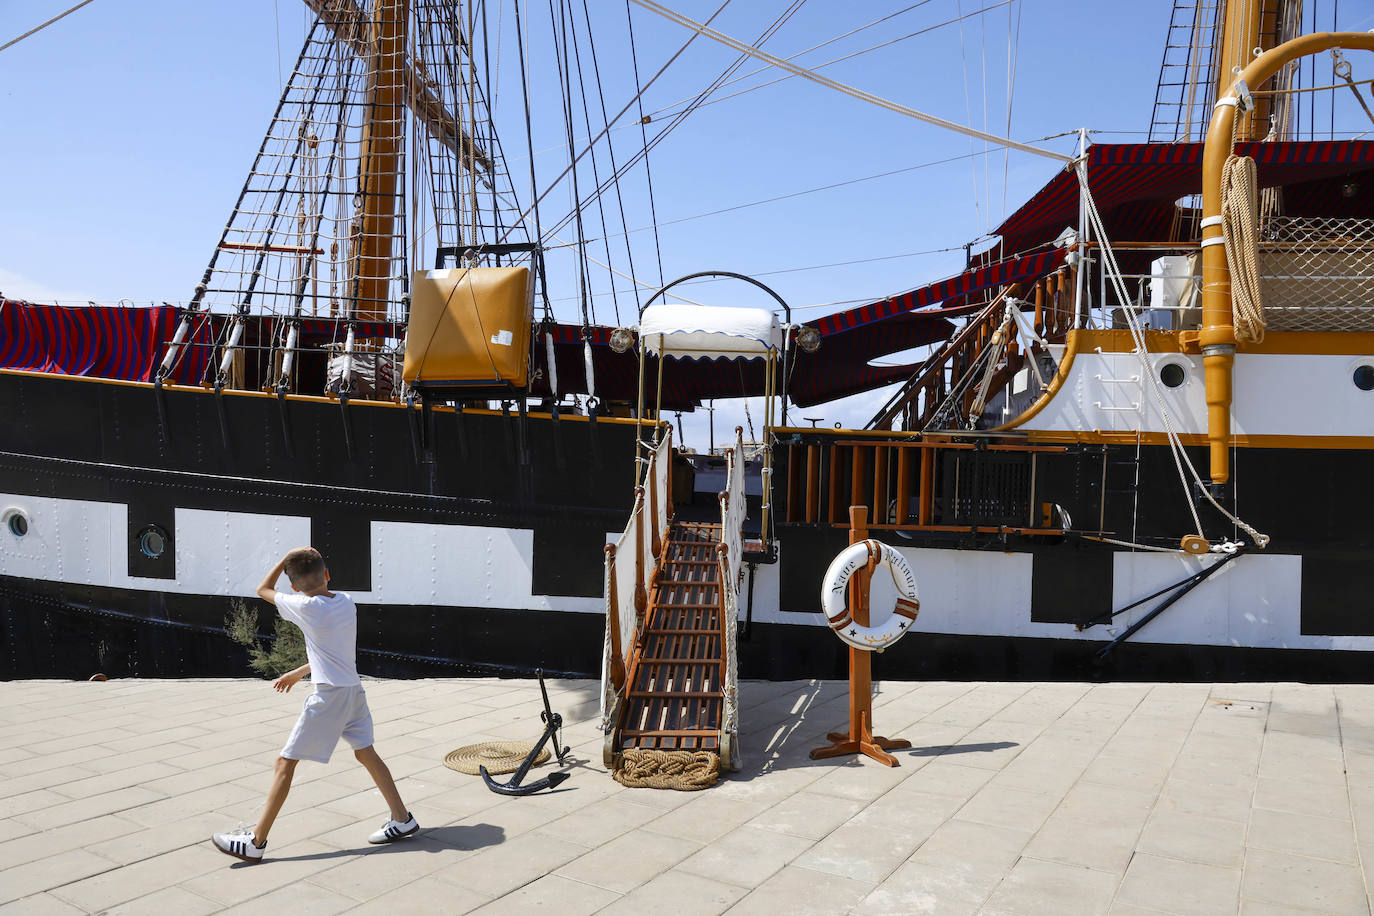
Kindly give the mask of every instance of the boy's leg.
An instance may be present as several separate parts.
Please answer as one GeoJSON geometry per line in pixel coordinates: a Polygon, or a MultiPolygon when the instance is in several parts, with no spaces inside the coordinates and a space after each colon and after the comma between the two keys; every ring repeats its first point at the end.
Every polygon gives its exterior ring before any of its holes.
{"type": "Polygon", "coordinates": [[[390,808],[390,816],[392,820],[403,822],[408,819],[409,813],[400,796],[389,769],[377,753],[374,746],[369,746],[355,750],[355,757],[367,770],[390,808]]]}
{"type": "Polygon", "coordinates": [[[254,828],[254,839],[259,846],[265,843],[269,832],[289,792],[297,760],[278,756],[275,764],[273,780],[262,812],[254,828]]]}

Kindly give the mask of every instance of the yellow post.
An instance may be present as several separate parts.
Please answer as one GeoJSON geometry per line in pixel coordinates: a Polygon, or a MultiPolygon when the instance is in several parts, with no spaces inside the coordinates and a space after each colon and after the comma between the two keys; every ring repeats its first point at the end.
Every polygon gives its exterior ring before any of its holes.
{"type": "MultiPolygon", "coordinates": [[[[1229,266],[1225,254],[1220,223],[1222,168],[1233,150],[1232,140],[1235,123],[1235,97],[1221,98],[1215,106],[1204,149],[1203,179],[1202,298],[1203,326],[1199,339],[1203,354],[1210,454],[1211,481],[1220,484],[1229,481],[1229,450],[1231,435],[1232,373],[1236,347],[1229,266]]],[[[1289,41],[1264,53],[1244,67],[1237,80],[1228,84],[1228,94],[1240,80],[1250,89],[1256,89],[1290,61],[1334,48],[1374,51],[1374,33],[1315,33],[1289,41]]]]}

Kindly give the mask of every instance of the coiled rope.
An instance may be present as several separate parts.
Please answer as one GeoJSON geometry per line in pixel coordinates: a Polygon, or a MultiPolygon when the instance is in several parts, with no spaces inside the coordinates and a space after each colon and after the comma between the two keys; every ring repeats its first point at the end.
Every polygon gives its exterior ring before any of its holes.
{"type": "Polygon", "coordinates": [[[1225,253],[1230,266],[1234,332],[1238,342],[1258,343],[1263,340],[1265,328],[1258,257],[1258,197],[1255,159],[1231,154],[1223,165],[1221,214],[1225,253]]]}
{"type": "Polygon", "coordinates": [[[719,776],[720,758],[712,752],[670,751],[647,749],[628,749],[620,753],[613,775],[617,782],[629,788],[649,788],[694,791],[705,789],[715,785],[719,776]]]}

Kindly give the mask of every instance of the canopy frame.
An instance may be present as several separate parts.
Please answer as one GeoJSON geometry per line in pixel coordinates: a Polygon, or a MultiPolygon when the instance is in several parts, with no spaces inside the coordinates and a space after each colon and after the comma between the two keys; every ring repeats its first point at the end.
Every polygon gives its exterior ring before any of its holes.
{"type": "MultiPolygon", "coordinates": [[[[770,520],[772,469],[772,438],[775,425],[787,425],[787,405],[786,384],[792,340],[794,332],[790,307],[778,293],[757,279],[733,271],[707,270],[692,273],[678,278],[663,286],[643,302],[639,309],[640,326],[647,308],[674,287],[688,281],[705,277],[736,279],[751,284],[769,295],[784,310],[785,320],[782,337],[781,354],[773,348],[765,349],[764,390],[763,450],[761,527],[760,536],[771,554],[770,520]],[[784,384],[781,396],[781,424],[775,424],[774,401],[777,396],[777,373],[779,357],[784,384]]],[[[638,485],[644,447],[656,447],[662,424],[663,368],[667,358],[664,343],[665,333],[659,333],[656,395],[654,411],[654,443],[646,444],[640,435],[636,435],[636,481],[638,485]]],[[[638,385],[637,421],[642,429],[645,409],[645,366],[648,344],[642,332],[637,342],[639,366],[638,385]]]]}

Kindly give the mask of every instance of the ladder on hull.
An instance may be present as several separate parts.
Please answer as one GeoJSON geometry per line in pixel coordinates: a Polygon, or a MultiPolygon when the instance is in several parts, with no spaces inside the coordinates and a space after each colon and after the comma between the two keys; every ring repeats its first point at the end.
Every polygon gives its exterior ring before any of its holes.
{"type": "Polygon", "coordinates": [[[666,534],[660,566],[650,594],[643,627],[627,667],[627,689],[612,743],[616,752],[635,748],[671,751],[706,751],[720,754],[722,767],[730,768],[733,749],[724,728],[726,677],[727,622],[720,580],[721,524],[672,522],[666,534]]]}

